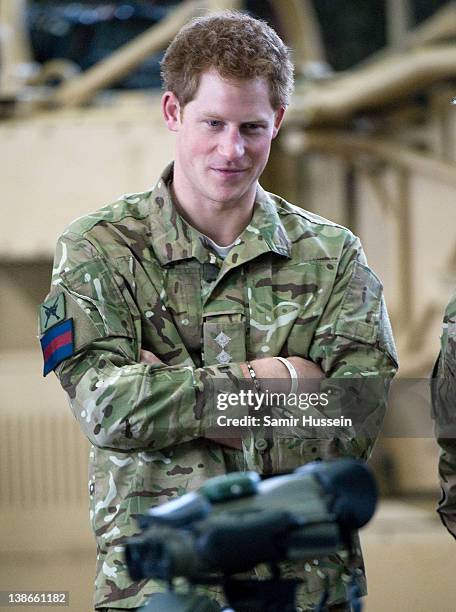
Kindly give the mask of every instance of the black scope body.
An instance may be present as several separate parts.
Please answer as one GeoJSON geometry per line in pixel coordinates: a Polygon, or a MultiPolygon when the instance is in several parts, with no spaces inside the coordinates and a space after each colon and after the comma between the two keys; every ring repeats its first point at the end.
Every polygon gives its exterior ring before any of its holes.
{"type": "Polygon", "coordinates": [[[286,475],[275,476],[262,481],[256,472],[237,472],[208,480],[200,489],[148,511],[140,520],[141,533],[128,541],[125,549],[127,565],[133,580],[152,578],[168,581],[181,575],[194,583],[204,584],[221,575],[230,575],[250,570],[260,563],[275,564],[285,560],[312,559],[350,547],[353,533],[368,522],[374,513],[377,501],[377,491],[374,478],[365,463],[350,458],[327,462],[317,461],[305,465],[286,475]]]}

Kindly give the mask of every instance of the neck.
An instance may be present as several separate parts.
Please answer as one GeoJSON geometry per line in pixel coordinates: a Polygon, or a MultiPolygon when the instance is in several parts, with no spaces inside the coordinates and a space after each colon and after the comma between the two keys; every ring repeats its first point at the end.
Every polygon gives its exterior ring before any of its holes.
{"type": "Polygon", "coordinates": [[[232,244],[250,222],[253,214],[254,203],[256,191],[256,185],[237,202],[220,202],[201,197],[193,197],[192,189],[187,189],[179,179],[179,175],[175,173],[171,189],[174,204],[179,214],[193,227],[210,238],[220,246],[226,246],[232,244]]]}

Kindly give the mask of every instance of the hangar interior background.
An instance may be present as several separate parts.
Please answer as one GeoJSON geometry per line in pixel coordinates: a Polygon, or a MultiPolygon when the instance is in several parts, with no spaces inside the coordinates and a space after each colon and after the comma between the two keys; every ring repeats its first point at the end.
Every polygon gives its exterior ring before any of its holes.
{"type": "MultiPolygon", "coordinates": [[[[209,1],[94,0],[85,2],[6,0],[0,4],[0,164],[3,222],[0,227],[0,385],[2,401],[0,420],[0,589],[63,589],[71,591],[71,610],[90,610],[95,550],[88,524],[86,477],[88,446],[72,416],[55,377],[41,378],[41,356],[37,337],[36,308],[47,292],[55,240],[70,220],[95,209],[125,193],[149,188],[172,155],[173,141],[160,119],[158,62],[168,41],[192,15],[232,5],[269,20],[294,50],[297,88],[262,184],[307,209],[349,226],[362,239],[370,264],[382,278],[399,352],[402,378],[421,380],[429,376],[438,351],[443,310],[456,285],[455,197],[456,193],[456,108],[449,103],[456,94],[456,3],[434,0],[372,0],[335,3],[329,0],[209,1]]],[[[418,394],[410,401],[392,405],[372,461],[384,496],[377,516],[362,534],[370,588],[367,604],[369,612],[388,610],[453,611],[456,598],[454,542],[433,512],[438,497],[437,454],[428,402],[418,394]]]]}

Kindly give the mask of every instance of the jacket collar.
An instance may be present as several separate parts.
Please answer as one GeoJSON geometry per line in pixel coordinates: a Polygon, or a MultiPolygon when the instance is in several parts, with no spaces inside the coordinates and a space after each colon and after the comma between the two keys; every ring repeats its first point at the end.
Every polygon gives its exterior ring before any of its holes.
{"type": "MultiPolygon", "coordinates": [[[[173,175],[173,162],[165,168],[151,193],[151,211],[150,220],[152,235],[152,247],[160,263],[164,265],[186,259],[195,258],[202,263],[213,262],[214,255],[204,244],[199,233],[178,214],[173,204],[169,186],[173,175]]],[[[272,252],[285,257],[291,257],[291,242],[280,219],[275,203],[268,193],[258,186],[256,195],[252,220],[235,243],[223,265],[238,265],[267,252],[272,252]]]]}

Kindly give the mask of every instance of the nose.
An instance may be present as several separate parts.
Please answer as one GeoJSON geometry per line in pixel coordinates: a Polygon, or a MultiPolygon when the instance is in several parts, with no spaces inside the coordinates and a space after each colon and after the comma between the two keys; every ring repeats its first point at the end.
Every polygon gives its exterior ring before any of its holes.
{"type": "Polygon", "coordinates": [[[233,126],[224,130],[222,134],[220,134],[220,139],[218,147],[219,153],[228,161],[234,161],[243,157],[245,150],[244,140],[238,128],[233,126]]]}

